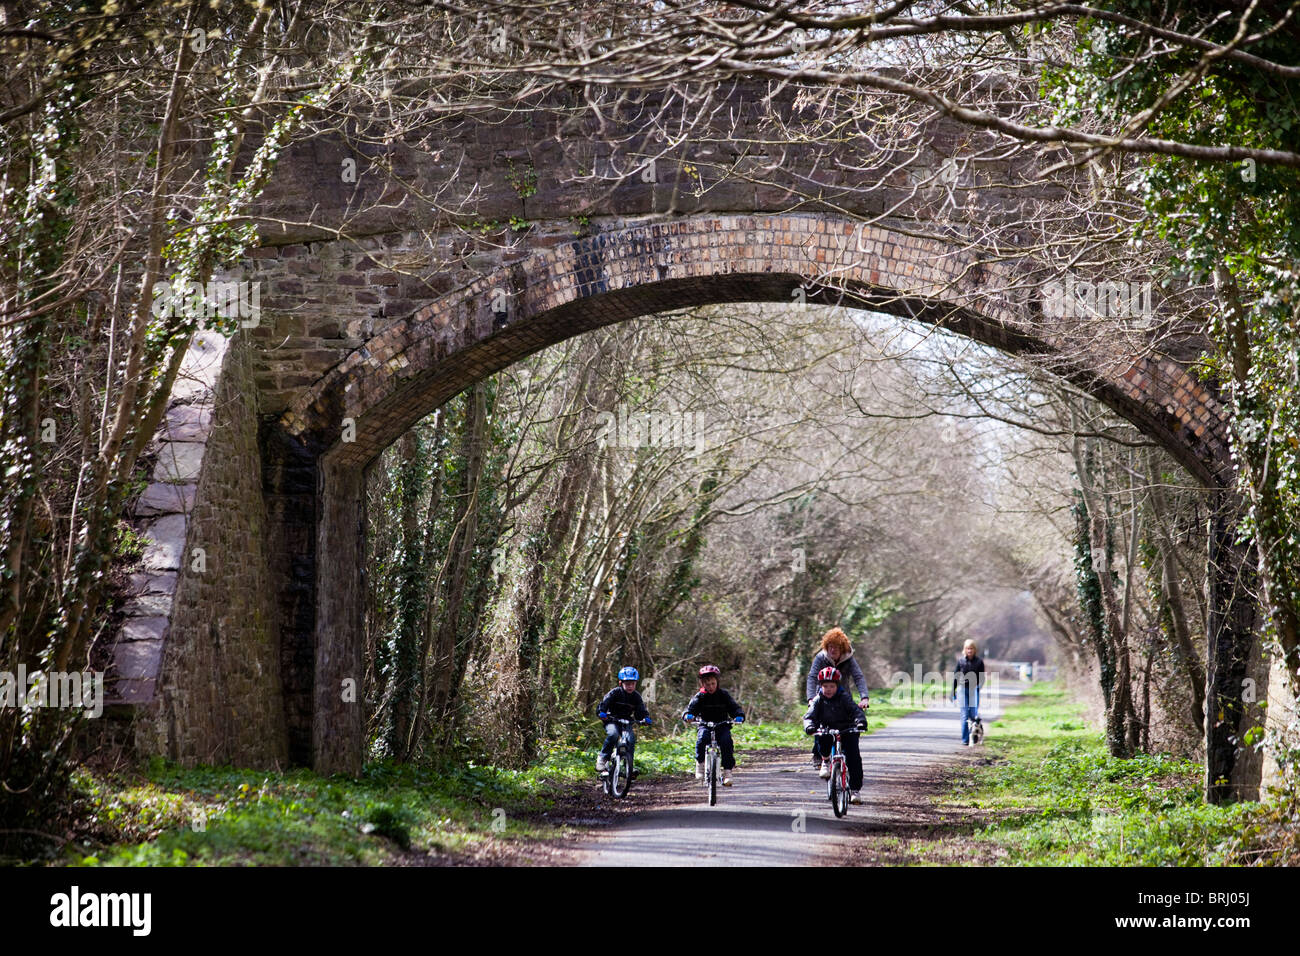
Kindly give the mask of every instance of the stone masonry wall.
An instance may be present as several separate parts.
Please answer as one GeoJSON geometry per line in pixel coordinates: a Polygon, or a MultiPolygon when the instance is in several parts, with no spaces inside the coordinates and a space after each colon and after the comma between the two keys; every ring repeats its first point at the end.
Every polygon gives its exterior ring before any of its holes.
{"type": "Polygon", "coordinates": [[[140,753],[157,753],[186,764],[231,762],[268,767],[286,762],[287,748],[279,669],[279,637],[265,555],[267,527],[258,436],[258,405],[246,332],[227,340],[211,332],[198,335],[159,432],[154,480],[133,509],[146,535],[145,571],[132,582],[138,592],[128,605],[129,622],[115,651],[116,699],[139,705],[134,744],[140,753]]]}

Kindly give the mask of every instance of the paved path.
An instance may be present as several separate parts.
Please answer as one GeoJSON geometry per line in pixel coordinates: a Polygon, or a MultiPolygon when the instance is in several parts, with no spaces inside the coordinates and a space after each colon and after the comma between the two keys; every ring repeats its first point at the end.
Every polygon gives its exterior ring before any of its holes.
{"type": "MultiPolygon", "coordinates": [[[[812,864],[836,842],[866,824],[876,828],[905,819],[896,812],[898,793],[924,771],[975,751],[962,746],[955,706],[934,708],[901,718],[861,739],[864,769],[863,804],[851,806],[846,819],[834,819],[824,785],[809,760],[769,762],[746,769],[742,754],[735,787],[720,789],[717,806],[708,807],[703,785],[691,792],[697,803],[642,813],[579,846],[580,866],[759,866],[812,864]]],[[[999,689],[1002,701],[986,699],[980,711],[987,725],[1001,713],[1005,699],[1020,694],[1019,685],[1003,681],[999,689]]]]}

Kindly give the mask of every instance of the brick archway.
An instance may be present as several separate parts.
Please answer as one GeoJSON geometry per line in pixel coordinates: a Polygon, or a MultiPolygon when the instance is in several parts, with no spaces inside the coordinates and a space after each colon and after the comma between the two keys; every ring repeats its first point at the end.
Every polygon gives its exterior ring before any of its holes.
{"type": "Polygon", "coordinates": [[[1076,320],[1047,317],[1032,293],[1033,276],[1028,263],[981,262],[969,249],[836,217],[794,214],[753,216],[702,216],[631,226],[532,253],[391,324],[347,356],[293,401],[278,422],[288,436],[327,449],[339,462],[363,466],[423,416],[477,380],[533,352],[582,332],[639,315],[702,304],[740,301],[855,305],[947,327],[1004,351],[1043,355],[1054,370],[1085,388],[1167,448],[1190,472],[1207,484],[1220,483],[1227,460],[1223,410],[1211,392],[1177,361],[1105,351],[1098,343],[1077,340],[1076,320]],[[348,440],[343,440],[343,420],[354,423],[348,440]]]}
{"type": "MultiPolygon", "coordinates": [[[[1061,281],[1027,261],[986,260],[936,236],[981,237],[1003,252],[1035,242],[1034,218],[1070,196],[1072,184],[1003,151],[996,136],[920,110],[901,126],[828,91],[756,80],[693,91],[646,90],[593,105],[582,90],[557,90],[526,108],[490,103],[450,115],[437,110],[396,136],[377,116],[373,130],[327,132],[287,147],[257,211],[262,242],[231,277],[260,287],[265,318],[228,342],[213,334],[197,338],[155,441],[153,482],[130,511],[148,545],[113,643],[109,695],[132,721],[135,745],[185,762],[312,763],[322,770],[357,770],[362,756],[362,704],[342,701],[341,682],[360,679],[358,628],[364,466],[411,423],[475,380],[549,343],[623,318],[696,304],[751,300],[790,303],[801,284],[806,302],[852,304],[945,326],[1003,350],[1031,354],[1135,423],[1215,493],[1209,635],[1211,691],[1225,701],[1239,701],[1255,607],[1233,587],[1245,557],[1233,548],[1233,508],[1223,411],[1187,368],[1207,343],[1194,327],[1157,349],[1140,328],[1097,342],[1043,312],[1029,291],[1037,280],[1061,281]],[[771,122],[819,124],[828,107],[847,121],[832,138],[773,143],[771,122]],[[494,248],[483,236],[504,234],[510,248],[494,248]]],[[[1214,773],[1235,774],[1242,716],[1209,730],[1214,773]]]]}
{"type": "Polygon", "coordinates": [[[272,527],[272,577],[278,579],[282,644],[301,658],[310,653],[311,675],[285,678],[291,755],[324,771],[359,771],[362,757],[362,708],[347,700],[347,687],[360,685],[364,533],[364,468],[415,422],[469,385],[527,355],[578,333],[644,314],[703,304],[742,301],[845,303],[944,326],[1008,352],[1037,354],[1056,372],[1089,391],[1170,451],[1190,472],[1208,486],[1225,487],[1230,472],[1223,410],[1210,391],[1174,359],[1106,351],[1097,342],[1080,341],[1072,322],[1047,316],[1032,295],[1033,263],[980,262],[970,250],[830,215],[703,215],[627,226],[535,251],[386,326],[300,393],[264,434],[264,478],[272,527]]]}

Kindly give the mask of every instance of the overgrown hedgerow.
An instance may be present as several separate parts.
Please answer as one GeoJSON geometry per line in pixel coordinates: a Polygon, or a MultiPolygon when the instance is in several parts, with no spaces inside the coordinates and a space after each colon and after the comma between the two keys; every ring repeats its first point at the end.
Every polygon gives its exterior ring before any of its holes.
{"type": "Polygon", "coordinates": [[[1293,805],[1276,799],[1223,806],[1205,804],[1201,787],[1204,770],[1198,763],[1164,754],[1141,754],[1125,760],[1107,754],[1102,734],[1086,726],[1062,689],[1048,685],[1035,685],[1025,701],[992,725],[986,742],[997,761],[960,773],[944,803],[969,808],[986,821],[972,836],[976,843],[985,843],[1003,863],[1014,865],[1211,866],[1285,863],[1296,858],[1297,817],[1293,805]]]}

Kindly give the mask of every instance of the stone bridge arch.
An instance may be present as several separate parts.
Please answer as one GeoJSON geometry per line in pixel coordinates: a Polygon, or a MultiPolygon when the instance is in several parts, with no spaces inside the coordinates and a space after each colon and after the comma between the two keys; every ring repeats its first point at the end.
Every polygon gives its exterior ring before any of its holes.
{"type": "MultiPolygon", "coordinates": [[[[647,183],[627,161],[628,180],[593,204],[579,205],[563,184],[573,178],[557,148],[568,120],[534,121],[527,113],[445,125],[437,150],[400,143],[383,156],[334,136],[313,140],[284,156],[267,204],[263,246],[253,251],[242,274],[263,288],[263,321],[226,342],[207,334],[194,348],[193,383],[177,392],[157,444],[157,478],[133,512],[152,544],[115,653],[118,701],[137,717],[136,746],[181,760],[311,764],[321,771],[357,771],[363,756],[360,626],[366,466],[413,423],[478,379],[569,336],[635,316],[708,303],[766,301],[847,304],[943,326],[1010,353],[1033,354],[1153,437],[1209,489],[1227,489],[1231,479],[1224,409],[1187,366],[1200,342],[1185,342],[1177,355],[1160,354],[1137,329],[1122,348],[1090,341],[1075,323],[1046,315],[1034,291],[1043,271],[1032,262],[982,255],[954,238],[962,228],[917,228],[934,218],[933,202],[899,171],[902,161],[850,140],[830,164],[815,148],[794,148],[765,180],[746,179],[745,143],[762,142],[766,110],[798,111],[796,90],[777,105],[766,89],[727,91],[728,128],[694,140],[679,157],[730,171],[703,195],[682,189],[683,173],[647,183]],[[484,218],[525,214],[531,226],[520,243],[476,257],[473,274],[441,275],[437,243],[465,236],[385,181],[341,182],[339,164],[360,154],[413,183],[446,182],[484,218]],[[524,198],[511,178],[518,162],[550,169],[535,196],[524,198]],[[591,218],[577,238],[568,215],[579,207],[591,218]],[[799,196],[807,182],[817,183],[818,200],[799,196]],[[203,569],[189,558],[202,548],[203,569]],[[865,191],[852,180],[874,177],[865,191]]],[[[938,120],[927,125],[911,148],[933,166],[937,157],[980,153],[979,135],[938,120]]],[[[1013,242],[1019,215],[993,193],[984,207],[963,209],[1013,242]]],[[[1218,616],[1249,631],[1245,612],[1235,605],[1218,616]]],[[[1217,681],[1237,681],[1241,663],[1233,657],[1217,681]]]]}
{"type": "MultiPolygon", "coordinates": [[[[267,492],[281,502],[298,498],[279,520],[293,540],[313,544],[314,592],[284,596],[285,643],[313,647],[311,755],[316,766],[358,768],[361,708],[345,704],[341,690],[361,673],[364,470],[384,448],[424,416],[476,381],[530,354],[574,335],[629,318],[689,306],[726,302],[843,303],[947,327],[1010,353],[1034,353],[1153,437],[1207,485],[1220,483],[1228,466],[1223,410],[1212,394],[1175,360],[1108,353],[1076,340],[1070,325],[1045,315],[1032,293],[1023,264],[986,264],[959,247],[829,215],[694,216],[663,222],[634,223],[541,250],[502,267],[386,326],[300,393],[267,432],[266,440],[278,455],[267,492]],[[294,516],[311,514],[315,526],[290,530],[294,516]],[[297,475],[296,484],[275,481],[275,475],[297,475]]],[[[306,728],[298,726],[296,752],[305,751],[306,728]]]]}

